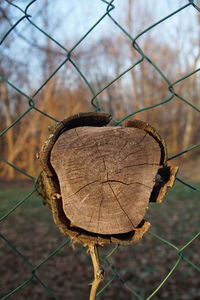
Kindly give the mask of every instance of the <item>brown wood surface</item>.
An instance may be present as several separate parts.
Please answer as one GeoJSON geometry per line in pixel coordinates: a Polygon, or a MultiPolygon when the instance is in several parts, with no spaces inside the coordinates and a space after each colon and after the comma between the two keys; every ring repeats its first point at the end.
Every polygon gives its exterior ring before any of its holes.
{"type": "Polygon", "coordinates": [[[116,234],[129,232],[139,225],[143,219],[148,205],[151,192],[155,182],[155,176],[159,168],[161,153],[160,147],[157,141],[149,134],[143,130],[136,128],[110,127],[89,127],[88,126],[71,129],[62,133],[56,142],[52,150],[50,160],[53,167],[58,176],[60,185],[63,204],[63,209],[72,226],[76,226],[91,232],[103,234],[116,234]]]}

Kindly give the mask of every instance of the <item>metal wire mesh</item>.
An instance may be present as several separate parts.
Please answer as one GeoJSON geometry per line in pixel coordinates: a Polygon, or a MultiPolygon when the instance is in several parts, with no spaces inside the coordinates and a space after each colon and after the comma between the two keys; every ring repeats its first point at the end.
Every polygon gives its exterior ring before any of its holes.
{"type": "MultiPolygon", "coordinates": [[[[92,94],[91,102],[96,111],[103,111],[98,95],[125,74],[145,60],[155,69],[158,74],[166,83],[171,96],[160,102],[132,112],[127,115],[120,120],[114,120],[118,126],[123,121],[139,112],[152,109],[157,106],[163,106],[177,97],[186,105],[191,107],[199,113],[200,109],[198,108],[176,92],[176,85],[192,75],[200,71],[200,69],[197,69],[172,82],[167,78],[162,70],[144,52],[139,46],[138,39],[152,29],[168,19],[191,6],[199,12],[200,8],[195,4],[193,0],[189,0],[187,4],[174,11],[140,33],[137,36],[133,37],[114,19],[111,13],[115,8],[113,1],[100,0],[106,4],[106,9],[105,14],[101,16],[91,28],[81,38],[71,49],[67,49],[32,21],[29,12],[31,5],[38,0],[30,1],[24,10],[13,2],[6,0],[5,1],[21,12],[22,16],[8,31],[1,40],[1,45],[8,36],[19,24],[25,20],[29,22],[29,25],[34,27],[58,46],[65,51],[66,55],[65,59],[59,64],[46,80],[31,97],[25,93],[2,75],[0,75],[1,80],[7,84],[18,93],[28,100],[29,107],[11,124],[0,133],[0,138],[4,135],[23,118],[32,111],[34,111],[56,121],[54,117],[38,109],[34,99],[36,96],[66,62],[70,62],[83,80],[92,94]],[[139,60],[104,87],[96,92],[71,57],[72,53],[76,48],[90,33],[95,27],[99,25],[104,18],[110,18],[114,25],[120,29],[123,33],[131,42],[134,48],[140,56],[139,60]]],[[[24,263],[28,265],[30,269],[30,276],[13,290],[10,291],[0,299],[6,299],[25,287],[29,283],[35,278],[50,295],[54,299],[58,299],[55,293],[43,281],[37,274],[37,270],[61,250],[69,244],[69,239],[63,243],[48,256],[37,265],[33,265],[25,255],[17,249],[13,243],[3,235],[1,235],[2,240],[18,255],[20,256],[24,263]]],[[[190,238],[182,247],[178,247],[166,239],[150,231],[149,234],[154,238],[160,241],[160,243],[165,243],[169,248],[173,248],[177,254],[177,258],[167,275],[161,281],[153,292],[148,296],[145,299],[151,299],[156,294],[182,262],[183,260],[200,272],[200,268],[189,259],[185,254],[185,249],[189,247],[199,237],[200,232],[190,238]]],[[[135,299],[144,299],[139,293],[128,285],[115,267],[111,262],[110,258],[118,248],[120,246],[116,246],[109,254],[101,258],[102,263],[108,266],[114,275],[108,283],[99,290],[98,295],[102,294],[109,285],[117,278],[135,299]]],[[[5,220],[10,215],[21,205],[28,200],[36,191],[36,179],[8,161],[3,158],[0,158],[1,161],[26,176],[34,182],[33,190],[28,194],[5,214],[1,217],[1,221],[5,220]]],[[[200,146],[200,142],[170,157],[169,161],[200,146]]],[[[200,191],[200,189],[177,177],[176,179],[181,183],[185,185],[190,189],[200,191]]]]}

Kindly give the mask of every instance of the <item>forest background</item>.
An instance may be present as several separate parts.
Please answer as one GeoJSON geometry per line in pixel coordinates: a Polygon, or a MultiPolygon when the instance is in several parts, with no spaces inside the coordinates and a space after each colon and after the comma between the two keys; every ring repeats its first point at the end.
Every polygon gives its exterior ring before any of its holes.
{"type": "MultiPolygon", "coordinates": [[[[37,108],[58,120],[62,119],[78,112],[94,110],[91,104],[92,94],[72,63],[69,61],[43,86],[47,78],[51,75],[66,56],[66,52],[25,20],[18,24],[6,38],[1,46],[0,73],[19,89],[23,91],[31,97],[35,94],[34,99],[37,108]]],[[[199,67],[200,55],[200,14],[190,6],[141,36],[138,40],[139,44],[143,51],[164,73],[167,78],[172,82],[193,71],[199,67]]],[[[95,92],[101,91],[108,84],[136,62],[140,57],[133,47],[131,42],[127,37],[109,18],[105,18],[71,53],[72,60],[85,76],[95,92]]],[[[158,103],[170,96],[168,85],[149,62],[145,60],[121,77],[98,95],[100,107],[113,115],[114,119],[121,119],[126,115],[141,108],[158,103]]],[[[31,20],[66,48],[71,49],[76,43],[105,11],[105,3],[98,1],[55,1],[46,0],[33,3],[30,10],[31,20]]],[[[5,158],[8,162],[35,177],[40,170],[35,156],[48,135],[48,126],[54,121],[33,110],[7,131],[1,139],[0,156],[5,158]]],[[[198,112],[175,97],[172,101],[153,109],[138,113],[135,117],[146,121],[152,124],[166,141],[168,146],[169,156],[188,148],[199,141],[200,135],[200,125],[198,112]]],[[[115,8],[112,14],[115,18],[133,37],[155,22],[179,7],[182,1],[128,1],[115,1],[115,8]]],[[[29,104],[26,98],[8,85],[5,81],[0,81],[0,131],[4,130],[9,125],[28,108],[29,104]]],[[[200,107],[200,74],[198,72],[175,85],[175,91],[195,106],[200,107]]],[[[0,11],[0,34],[2,38],[9,29],[19,18],[20,12],[6,2],[1,2],[0,11]]],[[[0,177],[9,180],[23,178],[22,174],[5,163],[1,162],[0,177]]],[[[199,147],[192,152],[192,159],[190,163],[196,159],[199,153],[199,147]]],[[[23,7],[27,1],[15,1],[23,7]]],[[[182,161],[190,157],[190,153],[181,157],[182,161]]]]}

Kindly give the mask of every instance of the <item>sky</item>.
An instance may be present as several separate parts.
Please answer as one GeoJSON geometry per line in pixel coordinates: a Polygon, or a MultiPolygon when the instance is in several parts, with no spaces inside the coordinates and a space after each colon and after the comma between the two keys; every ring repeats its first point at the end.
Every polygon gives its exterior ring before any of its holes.
{"type": "MultiPolygon", "coordinates": [[[[29,18],[44,31],[48,27],[48,33],[57,41],[63,45],[70,50],[106,12],[107,4],[100,0],[64,0],[50,1],[50,6],[47,12],[45,4],[46,0],[37,0],[30,6],[28,13],[33,17],[29,18]],[[43,19],[45,15],[48,26],[45,26],[43,19]]],[[[180,44],[181,50],[179,54],[184,61],[185,54],[192,62],[191,45],[191,40],[196,38],[196,43],[198,48],[198,29],[196,21],[196,16],[198,12],[191,6],[190,6],[171,17],[141,36],[138,40],[139,45],[149,34],[160,43],[165,42],[169,43],[172,48],[180,44]],[[188,28],[192,30],[188,36],[188,28]],[[178,41],[176,36],[180,32],[178,41]]],[[[29,44],[20,37],[19,34],[32,43],[36,43],[43,46],[46,41],[46,37],[40,31],[35,28],[25,19],[17,25],[16,30],[11,32],[7,38],[11,45],[2,49],[5,55],[13,57],[23,64],[27,61],[32,65],[31,72],[31,76],[39,77],[40,67],[40,57],[38,57],[38,52],[32,53],[30,58],[28,57],[29,51],[29,44]]],[[[181,7],[188,4],[188,0],[145,0],[141,1],[134,1],[133,14],[133,25],[132,32],[128,32],[134,37],[141,32],[156,22],[160,20],[181,7]]],[[[122,32],[107,15],[105,16],[97,26],[92,31],[80,44],[77,49],[88,49],[92,43],[98,43],[100,38],[110,38],[112,41],[119,36],[122,32]]],[[[110,13],[113,18],[128,31],[126,23],[127,9],[127,0],[115,0],[113,3],[115,7],[110,13]]],[[[23,14],[14,7],[10,7],[11,24],[14,24],[23,14]]],[[[23,9],[31,1],[22,0],[12,0],[23,9]]],[[[2,35],[11,27],[8,23],[4,28],[2,35]]]]}
{"type": "MultiPolygon", "coordinates": [[[[95,23],[98,19],[106,13],[107,4],[100,0],[59,0],[50,2],[51,4],[49,12],[49,22],[58,26],[58,30],[52,28],[51,34],[60,42],[67,39],[74,41],[82,37],[95,23]]],[[[150,26],[155,22],[161,19],[182,6],[188,4],[188,0],[145,0],[140,2],[139,6],[137,5],[137,1],[133,1],[135,10],[134,17],[133,31],[131,34],[134,36],[142,28],[141,24],[145,22],[144,28],[150,26]],[[148,12],[152,14],[151,19],[146,14],[148,12]]],[[[192,6],[178,13],[179,17],[176,15],[167,20],[158,27],[161,31],[165,26],[171,32],[173,27],[178,24],[176,23],[181,21],[181,27],[188,26],[188,22],[194,25],[195,16],[198,12],[192,6]]],[[[101,36],[109,35],[116,32],[116,27],[107,15],[101,22],[101,26],[97,26],[92,37],[97,39],[101,36]]],[[[38,26],[42,25],[41,20],[41,16],[45,11],[45,4],[46,0],[36,0],[30,7],[28,13],[32,16],[31,20],[33,20],[38,26]]],[[[124,24],[125,17],[127,10],[126,6],[127,0],[115,0],[113,3],[115,7],[111,12],[111,14],[120,24],[124,24]]],[[[13,7],[12,8],[13,23],[23,15],[20,11],[13,7]]],[[[17,26],[18,31],[29,32],[29,28],[25,20],[17,26]]],[[[15,0],[12,2],[18,4],[21,8],[25,8],[30,1],[24,0],[15,0]]]]}

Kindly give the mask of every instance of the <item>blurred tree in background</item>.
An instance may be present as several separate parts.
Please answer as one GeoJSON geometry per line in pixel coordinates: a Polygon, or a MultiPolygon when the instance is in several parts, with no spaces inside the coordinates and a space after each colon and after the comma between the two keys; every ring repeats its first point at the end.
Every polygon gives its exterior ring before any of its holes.
{"type": "MultiPolygon", "coordinates": [[[[2,43],[1,48],[0,73],[11,82],[30,96],[34,97],[37,108],[59,120],[79,112],[92,110],[90,103],[93,96],[83,80],[70,61],[64,64],[48,83],[43,85],[50,75],[54,73],[57,67],[66,57],[66,52],[55,43],[32,26],[26,20],[18,25],[2,43]]],[[[176,21],[169,19],[165,25],[159,26],[145,34],[138,41],[144,53],[154,61],[169,79],[173,82],[198,68],[200,56],[200,33],[198,25],[199,21],[193,10],[186,21],[184,14],[188,14],[188,10],[176,16],[176,21]]],[[[99,25],[99,31],[92,33],[71,52],[71,58],[85,76],[95,92],[100,91],[123,72],[137,62],[140,57],[132,46],[132,42],[119,30],[108,21],[99,25]]],[[[110,113],[118,119],[133,111],[162,101],[170,95],[167,84],[147,61],[143,61],[117,80],[98,95],[101,108],[110,113]]],[[[46,0],[34,3],[31,13],[31,20],[62,44],[66,49],[71,49],[87,30],[87,26],[99,18],[102,8],[94,6],[92,11],[86,8],[84,12],[77,12],[77,1],[69,5],[63,1],[54,2],[46,0]]],[[[23,118],[3,136],[0,151],[0,155],[13,164],[34,176],[38,173],[39,167],[36,161],[36,154],[48,135],[48,127],[53,121],[34,110],[23,118]]],[[[200,136],[200,124],[198,120],[198,113],[188,105],[184,105],[177,97],[171,103],[140,113],[135,117],[145,120],[155,126],[167,142],[170,154],[174,154],[196,143],[200,136]]],[[[128,1],[123,3],[123,9],[117,12],[115,16],[133,38],[161,17],[162,4],[158,5],[158,1],[146,2],[145,6],[140,1],[128,1]]],[[[6,128],[21,114],[28,108],[27,100],[3,81],[0,81],[0,131],[6,128]]],[[[200,95],[199,72],[176,84],[175,91],[195,106],[200,107],[200,95]]],[[[15,9],[3,1],[0,8],[0,33],[1,39],[9,29],[19,18],[15,9]]],[[[10,180],[22,175],[1,162],[0,177],[10,180]]],[[[167,9],[173,9],[166,6],[163,10],[163,16],[167,15],[167,9]]]]}

